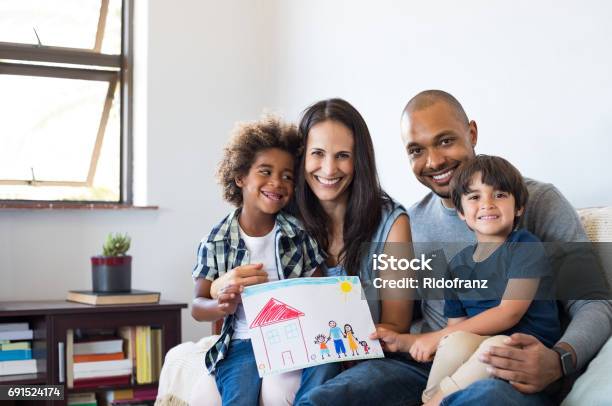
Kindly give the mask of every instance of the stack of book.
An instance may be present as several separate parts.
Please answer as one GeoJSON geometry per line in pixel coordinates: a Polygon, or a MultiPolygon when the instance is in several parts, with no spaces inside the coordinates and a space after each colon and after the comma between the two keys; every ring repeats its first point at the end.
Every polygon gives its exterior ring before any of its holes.
{"type": "Polygon", "coordinates": [[[158,328],[153,328],[150,326],[135,326],[131,327],[124,327],[119,330],[119,335],[125,339],[128,357],[132,359],[135,369],[135,381],[139,384],[145,384],[155,382],[158,380],[162,365],[162,330],[158,328]]]}
{"type": "Polygon", "coordinates": [[[118,337],[106,337],[98,339],[88,339],[84,341],[74,342],[74,335],[72,330],[68,330],[66,343],[67,347],[66,353],[67,361],[67,387],[72,388],[93,388],[102,386],[128,384],[131,380],[133,366],[132,359],[126,356],[123,350],[123,339],[118,337]]]}
{"type": "Polygon", "coordinates": [[[157,396],[157,388],[139,388],[137,389],[127,389],[110,391],[106,393],[106,400],[108,405],[113,406],[126,405],[134,406],[142,404],[144,405],[153,404],[157,396]]]}
{"type": "Polygon", "coordinates": [[[68,406],[97,406],[97,403],[95,393],[87,392],[88,393],[69,394],[67,402],[68,406]]]}
{"type": "Polygon", "coordinates": [[[26,321],[22,323],[0,323],[0,376],[37,373],[37,369],[36,360],[32,358],[32,350],[31,341],[33,338],[33,332],[26,321]]]}

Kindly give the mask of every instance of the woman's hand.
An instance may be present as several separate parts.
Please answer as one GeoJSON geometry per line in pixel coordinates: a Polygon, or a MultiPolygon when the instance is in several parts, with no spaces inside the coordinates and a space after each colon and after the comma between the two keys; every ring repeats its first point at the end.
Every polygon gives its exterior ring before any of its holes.
{"type": "Polygon", "coordinates": [[[268,273],[262,269],[263,264],[259,263],[257,264],[250,264],[236,267],[217,279],[213,282],[210,291],[211,297],[215,299],[219,297],[222,289],[232,285],[243,287],[268,282],[268,273]]]}
{"type": "Polygon", "coordinates": [[[430,333],[420,334],[415,336],[415,339],[410,348],[409,352],[413,359],[419,362],[427,362],[433,360],[434,355],[437,349],[439,342],[441,338],[439,332],[432,332],[430,333]]]}

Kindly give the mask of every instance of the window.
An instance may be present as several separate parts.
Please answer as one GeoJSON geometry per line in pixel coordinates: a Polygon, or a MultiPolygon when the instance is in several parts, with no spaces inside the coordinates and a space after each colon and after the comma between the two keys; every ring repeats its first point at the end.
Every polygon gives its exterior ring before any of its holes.
{"type": "Polygon", "coordinates": [[[287,339],[293,339],[298,338],[298,334],[299,335],[297,326],[294,324],[289,325],[285,326],[285,334],[287,339]]]}
{"type": "Polygon", "coordinates": [[[129,163],[130,142],[129,131],[129,34],[129,0],[1,0],[0,5],[0,108],[3,117],[0,127],[0,200],[131,203],[129,163]]]}
{"type": "Polygon", "coordinates": [[[281,342],[281,337],[277,328],[276,329],[270,330],[266,333],[267,339],[269,344],[277,344],[281,342]]]}

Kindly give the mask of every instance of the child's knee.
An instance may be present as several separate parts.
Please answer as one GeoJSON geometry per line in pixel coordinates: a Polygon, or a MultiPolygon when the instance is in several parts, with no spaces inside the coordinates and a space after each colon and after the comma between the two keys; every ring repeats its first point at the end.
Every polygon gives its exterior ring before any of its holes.
{"type": "Polygon", "coordinates": [[[464,345],[467,342],[472,340],[475,335],[473,333],[469,333],[464,331],[455,331],[445,336],[439,341],[439,346],[445,345],[443,346],[450,346],[455,347],[464,345]]]}
{"type": "Polygon", "coordinates": [[[477,350],[477,353],[480,354],[484,352],[488,351],[489,348],[494,346],[501,347],[507,347],[507,344],[505,344],[505,340],[509,337],[505,335],[495,335],[497,336],[493,336],[486,339],[482,342],[477,350]]]}

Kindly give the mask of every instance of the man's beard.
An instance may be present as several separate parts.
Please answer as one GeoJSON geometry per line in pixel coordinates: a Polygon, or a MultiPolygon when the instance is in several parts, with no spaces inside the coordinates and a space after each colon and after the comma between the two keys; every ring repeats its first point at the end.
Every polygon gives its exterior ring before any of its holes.
{"type": "Polygon", "coordinates": [[[450,193],[448,192],[444,193],[438,192],[434,189],[432,189],[430,188],[431,191],[438,196],[443,199],[450,199],[451,197],[450,193]]]}
{"type": "Polygon", "coordinates": [[[426,187],[432,191],[430,192],[432,192],[438,196],[443,199],[450,199],[450,190],[449,190],[445,192],[439,192],[429,183],[422,178],[417,176],[417,180],[426,187]]]}

